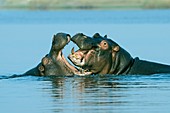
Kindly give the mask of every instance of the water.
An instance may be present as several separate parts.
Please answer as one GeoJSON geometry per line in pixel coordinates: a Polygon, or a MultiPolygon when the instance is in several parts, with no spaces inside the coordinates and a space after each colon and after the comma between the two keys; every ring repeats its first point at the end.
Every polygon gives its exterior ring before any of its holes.
{"type": "Polygon", "coordinates": [[[97,76],[83,77],[30,77],[17,78],[8,80],[1,80],[0,85],[1,92],[0,96],[1,106],[1,112],[6,113],[21,113],[23,112],[28,113],[32,112],[41,113],[49,112],[47,113],[54,113],[61,112],[66,113],[71,112],[78,113],[80,112],[85,113],[89,112],[94,113],[98,112],[101,113],[109,112],[121,113],[150,112],[150,113],[154,112],[158,113],[162,112],[167,113],[169,112],[170,98],[170,86],[169,88],[170,80],[170,75],[153,75],[151,76],[117,76],[115,77],[111,76],[101,77],[97,76]]]}
{"type": "Polygon", "coordinates": [[[2,11],[0,15],[0,23],[11,24],[11,23],[24,24],[70,24],[95,24],[93,23],[102,24],[125,24],[130,23],[128,24],[145,23],[157,23],[155,24],[162,23],[169,23],[170,21],[170,19],[169,10],[158,10],[152,11],[154,10],[149,10],[145,11],[141,10],[136,11],[132,10],[126,11],[122,11],[116,10],[118,11],[107,10],[101,11],[103,10],[96,10],[98,11],[92,10],[93,11],[89,10],[79,11],[80,10],[72,11],[67,11],[69,10],[64,11],[60,10],[62,11],[37,11],[2,11]]]}
{"type": "MultiPolygon", "coordinates": [[[[38,113],[56,113],[60,112],[65,113],[80,113],[78,112],[87,113],[97,113],[134,113],[138,112],[141,113],[145,112],[154,113],[169,113],[170,99],[170,75],[166,75],[160,74],[161,75],[142,76],[138,75],[134,76],[111,76],[113,75],[78,77],[79,76],[69,77],[32,77],[34,76],[17,77],[6,79],[5,78],[9,77],[13,74],[20,74],[37,65],[43,56],[48,53],[51,45],[52,35],[58,32],[63,32],[70,33],[72,36],[78,32],[82,32],[90,36],[97,32],[103,35],[107,34],[110,37],[117,42],[128,51],[133,57],[137,56],[143,59],[168,64],[170,64],[169,40],[170,34],[170,10],[149,10],[141,11],[143,10],[131,11],[87,11],[25,11],[16,11],[0,11],[0,50],[1,54],[0,65],[0,112],[3,113],[31,113],[29,112],[38,113]]],[[[71,43],[65,47],[64,51],[65,57],[69,54],[72,47],[76,45],[71,43]]]]}

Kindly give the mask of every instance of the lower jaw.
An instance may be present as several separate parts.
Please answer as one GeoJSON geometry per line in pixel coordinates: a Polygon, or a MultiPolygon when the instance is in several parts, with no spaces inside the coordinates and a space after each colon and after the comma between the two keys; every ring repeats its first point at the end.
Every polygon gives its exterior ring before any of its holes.
{"type": "Polygon", "coordinates": [[[76,68],[69,63],[65,58],[63,54],[62,57],[61,55],[62,59],[67,66],[72,70],[76,70],[76,68]]]}
{"type": "MultiPolygon", "coordinates": [[[[78,67],[77,71],[74,71],[75,76],[76,75],[83,76],[94,74],[90,71],[87,71],[81,68],[84,64],[84,62],[82,65],[82,62],[75,63],[71,55],[70,56],[69,54],[68,59],[70,59],[71,62],[78,67]]],[[[77,67],[72,66],[75,68],[77,67]]],[[[71,64],[70,63],[70,65],[71,65],[71,64]]]]}
{"type": "Polygon", "coordinates": [[[85,70],[81,68],[77,69],[80,70],[76,73],[74,74],[81,76],[92,75],[93,73],[93,72],[86,70],[85,70]]]}
{"type": "Polygon", "coordinates": [[[83,72],[83,73],[79,71],[75,73],[75,75],[82,76],[92,75],[92,72],[83,72]]]}

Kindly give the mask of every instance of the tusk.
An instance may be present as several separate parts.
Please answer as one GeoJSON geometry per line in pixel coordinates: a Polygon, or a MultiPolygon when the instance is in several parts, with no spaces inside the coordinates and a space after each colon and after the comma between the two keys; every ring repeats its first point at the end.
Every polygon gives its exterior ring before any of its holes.
{"type": "Polygon", "coordinates": [[[71,51],[72,54],[76,53],[74,51],[74,46],[71,51]]]}

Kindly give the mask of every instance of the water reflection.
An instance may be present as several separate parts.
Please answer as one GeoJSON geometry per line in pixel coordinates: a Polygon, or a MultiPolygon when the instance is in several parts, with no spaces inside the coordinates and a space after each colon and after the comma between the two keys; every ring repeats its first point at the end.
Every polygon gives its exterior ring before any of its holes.
{"type": "MultiPolygon", "coordinates": [[[[51,81],[51,89],[47,89],[51,91],[51,96],[53,99],[53,109],[51,109],[55,112],[72,112],[76,113],[81,112],[102,112],[100,113],[119,111],[124,111],[128,110],[130,112],[139,108],[143,107],[144,108],[151,108],[153,103],[157,106],[158,102],[159,104],[160,105],[167,104],[167,100],[165,101],[162,97],[162,100],[152,100],[151,95],[153,92],[151,91],[158,91],[160,94],[159,90],[165,90],[170,89],[169,85],[167,86],[170,82],[169,80],[170,76],[168,75],[167,75],[163,77],[161,75],[147,76],[113,76],[107,75],[107,77],[103,76],[74,77],[46,77],[45,80],[50,81],[51,81]],[[147,98],[145,98],[145,94],[149,94],[147,98]],[[136,109],[132,109],[135,107],[136,109]]],[[[161,95],[157,97],[161,98],[161,95]]],[[[165,99],[170,99],[170,98],[165,97],[167,98],[165,99]]]]}
{"type": "Polygon", "coordinates": [[[91,109],[91,111],[100,109],[104,108],[105,109],[109,107],[111,107],[111,105],[124,103],[116,99],[121,97],[115,93],[115,91],[117,83],[113,82],[110,80],[105,78],[99,77],[94,77],[90,76],[88,77],[62,77],[50,78],[52,82],[52,96],[54,100],[54,111],[66,112],[70,110],[72,110],[76,112],[81,111],[81,112],[84,111],[91,109]]]}
{"type": "MultiPolygon", "coordinates": [[[[0,87],[1,91],[0,98],[2,108],[0,111],[6,112],[17,111],[15,112],[22,111],[29,108],[26,107],[33,108],[32,111],[33,112],[37,111],[41,113],[43,112],[54,113],[62,112],[63,113],[87,113],[87,112],[91,113],[95,112],[102,113],[134,113],[138,112],[140,113],[147,112],[151,113],[160,112],[169,113],[170,99],[170,75],[165,75],[161,75],[141,76],[135,75],[137,76],[117,76],[109,75],[101,76],[99,75],[82,77],[76,76],[67,77],[63,76],[58,76],[36,77],[31,76],[19,77],[10,77],[0,76],[0,78],[6,77],[0,80],[0,87]],[[11,103],[9,102],[16,101],[16,104],[11,103]],[[14,109],[5,109],[10,107],[14,109]],[[7,102],[6,104],[3,102],[7,102]]],[[[27,110],[26,113],[31,111],[27,110]]]]}

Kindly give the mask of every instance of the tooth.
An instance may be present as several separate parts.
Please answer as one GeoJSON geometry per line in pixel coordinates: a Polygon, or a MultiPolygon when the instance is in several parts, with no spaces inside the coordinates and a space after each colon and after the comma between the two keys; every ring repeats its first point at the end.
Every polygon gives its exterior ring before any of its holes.
{"type": "Polygon", "coordinates": [[[76,53],[74,51],[74,46],[71,51],[72,54],[76,53]]]}

